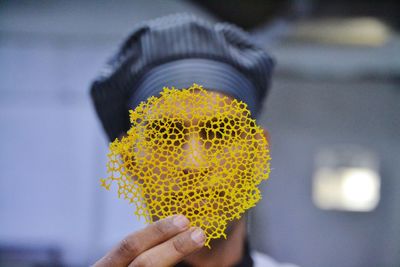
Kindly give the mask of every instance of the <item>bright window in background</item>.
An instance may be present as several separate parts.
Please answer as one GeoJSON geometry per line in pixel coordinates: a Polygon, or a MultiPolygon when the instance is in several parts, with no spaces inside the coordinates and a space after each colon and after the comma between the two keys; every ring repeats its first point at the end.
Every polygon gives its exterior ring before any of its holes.
{"type": "Polygon", "coordinates": [[[379,203],[380,195],[380,187],[379,162],[376,154],[369,150],[358,146],[348,145],[340,145],[338,146],[326,147],[317,152],[315,159],[315,169],[313,177],[313,200],[315,205],[321,209],[365,212],[374,210],[379,203]]]}

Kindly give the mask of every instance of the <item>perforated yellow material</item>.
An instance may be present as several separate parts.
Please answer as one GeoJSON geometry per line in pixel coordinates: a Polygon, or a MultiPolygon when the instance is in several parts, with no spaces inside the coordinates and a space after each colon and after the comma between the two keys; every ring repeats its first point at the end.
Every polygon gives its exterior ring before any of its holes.
{"type": "Polygon", "coordinates": [[[185,214],[193,226],[201,227],[206,234],[206,246],[209,246],[210,240],[226,236],[224,232],[228,222],[239,218],[248,209],[254,206],[260,200],[261,196],[258,186],[262,180],[267,179],[270,171],[269,164],[270,159],[267,141],[262,130],[251,117],[245,103],[235,100],[214,92],[204,90],[201,86],[195,84],[190,88],[181,90],[165,88],[159,97],[150,97],[146,102],[142,102],[134,111],[130,111],[131,127],[126,136],[111,143],[108,166],[109,177],[100,181],[107,190],[114,180],[118,185],[118,195],[135,205],[135,214],[144,218],[148,223],[176,214],[185,214]]]}

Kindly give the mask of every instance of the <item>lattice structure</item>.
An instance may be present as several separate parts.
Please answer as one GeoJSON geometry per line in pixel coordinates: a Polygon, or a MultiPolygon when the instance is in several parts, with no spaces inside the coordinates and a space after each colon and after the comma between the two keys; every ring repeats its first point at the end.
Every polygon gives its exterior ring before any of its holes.
{"type": "Polygon", "coordinates": [[[165,88],[159,97],[150,97],[146,102],[142,102],[134,111],[130,111],[131,127],[126,136],[116,140],[110,144],[109,161],[107,165],[109,177],[100,181],[107,190],[113,181],[118,184],[118,196],[127,200],[135,205],[135,214],[144,218],[148,223],[176,214],[185,214],[193,226],[201,227],[206,233],[206,246],[209,246],[209,240],[227,236],[224,234],[228,222],[239,218],[248,209],[254,206],[262,198],[257,186],[264,180],[268,178],[270,170],[269,165],[270,158],[267,141],[263,135],[263,131],[250,116],[250,112],[245,103],[205,90],[201,86],[194,84],[191,88],[181,90],[165,88]]]}

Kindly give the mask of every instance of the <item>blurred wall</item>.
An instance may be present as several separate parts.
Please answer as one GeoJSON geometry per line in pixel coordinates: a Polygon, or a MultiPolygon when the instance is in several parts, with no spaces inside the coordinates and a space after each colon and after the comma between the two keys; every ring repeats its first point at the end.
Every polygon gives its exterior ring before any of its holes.
{"type": "Polygon", "coordinates": [[[271,133],[272,172],[269,180],[264,186],[264,197],[261,203],[256,207],[252,217],[252,234],[256,235],[254,239],[254,245],[279,259],[297,263],[301,266],[349,267],[354,266],[397,266],[400,262],[400,176],[398,171],[400,146],[399,136],[400,132],[400,93],[398,85],[390,82],[314,81],[298,79],[280,79],[276,81],[267,106],[264,123],[271,133]],[[382,180],[380,203],[374,211],[365,213],[332,211],[323,211],[314,206],[311,195],[315,153],[322,147],[337,144],[362,145],[378,154],[381,164],[380,172],[382,180]]]}
{"type": "Polygon", "coordinates": [[[400,53],[400,37],[394,33],[383,45],[376,47],[345,46],[297,42],[283,42],[270,48],[278,62],[273,88],[267,101],[261,121],[271,133],[272,172],[269,180],[264,186],[264,199],[255,209],[252,218],[252,230],[254,245],[279,259],[294,262],[302,266],[342,266],[400,266],[400,175],[398,169],[400,163],[400,58],[396,56],[400,53]],[[354,212],[324,211],[317,208],[312,202],[312,179],[316,152],[322,147],[340,144],[362,146],[376,153],[380,161],[381,189],[381,199],[377,208],[371,212],[354,212]]]}

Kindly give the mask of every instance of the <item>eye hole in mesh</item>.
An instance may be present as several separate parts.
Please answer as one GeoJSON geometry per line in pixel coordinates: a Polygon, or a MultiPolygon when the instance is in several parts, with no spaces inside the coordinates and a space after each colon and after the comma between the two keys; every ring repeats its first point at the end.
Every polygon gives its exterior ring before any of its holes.
{"type": "Polygon", "coordinates": [[[190,221],[192,226],[201,227],[206,234],[206,246],[210,247],[210,240],[226,236],[225,231],[229,222],[239,218],[248,209],[254,206],[262,198],[258,185],[269,176],[270,169],[269,164],[270,158],[267,141],[263,135],[262,130],[251,117],[246,105],[240,101],[206,91],[200,86],[195,84],[187,89],[164,88],[159,97],[151,97],[129,113],[132,125],[126,136],[111,143],[107,166],[108,177],[100,180],[105,189],[110,189],[112,183],[116,184],[119,197],[125,199],[134,206],[134,211],[138,218],[144,218],[148,223],[179,213],[184,214],[190,221]]]}

